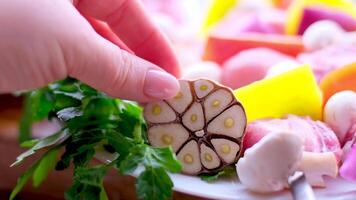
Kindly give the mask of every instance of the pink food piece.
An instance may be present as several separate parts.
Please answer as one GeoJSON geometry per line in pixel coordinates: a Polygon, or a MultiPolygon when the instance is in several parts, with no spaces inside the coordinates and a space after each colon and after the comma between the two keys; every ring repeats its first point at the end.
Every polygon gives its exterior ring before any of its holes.
{"type": "Polygon", "coordinates": [[[345,179],[352,181],[356,181],[356,145],[354,144],[353,144],[342,165],[340,168],[339,172],[341,177],[342,177],[345,179]]]}
{"type": "Polygon", "coordinates": [[[222,35],[232,37],[238,35],[242,33],[255,33],[278,34],[284,34],[285,16],[285,11],[277,9],[264,9],[262,10],[258,10],[258,12],[239,12],[238,10],[234,10],[227,14],[221,22],[217,25],[215,27],[213,31],[214,34],[222,35]]]}
{"type": "Polygon", "coordinates": [[[233,56],[229,59],[223,64],[222,79],[223,84],[234,89],[247,85],[255,81],[261,80],[266,76],[269,69],[276,64],[283,61],[289,60],[293,60],[293,58],[277,51],[272,50],[267,48],[256,48],[243,51],[233,56]]]}
{"type": "Polygon", "coordinates": [[[343,44],[338,44],[327,47],[316,51],[303,53],[298,55],[297,60],[301,62],[301,63],[305,63],[310,64],[312,68],[317,81],[319,81],[328,73],[340,67],[356,62],[356,45],[352,44],[342,43],[343,44]]]}
{"type": "Polygon", "coordinates": [[[312,24],[317,21],[322,20],[330,20],[334,21],[340,25],[344,30],[348,31],[352,31],[356,30],[356,20],[349,15],[343,12],[328,8],[324,7],[306,7],[304,9],[301,21],[298,32],[299,35],[302,35],[307,28],[312,24]]]}
{"type": "Polygon", "coordinates": [[[352,91],[345,90],[337,93],[332,96],[327,102],[324,107],[323,114],[324,115],[323,120],[335,133],[339,140],[342,148],[346,142],[351,141],[355,137],[356,129],[356,93],[352,91]]]}
{"type": "Polygon", "coordinates": [[[342,159],[341,158],[342,151],[340,147],[340,144],[334,132],[325,124],[323,122],[311,120],[309,117],[300,117],[292,115],[288,115],[285,119],[271,119],[257,120],[249,124],[248,124],[243,142],[244,149],[247,149],[255,144],[262,138],[266,135],[273,132],[280,131],[289,131],[300,136],[303,141],[304,151],[309,152],[319,153],[328,152],[333,152],[338,160],[342,159]]]}

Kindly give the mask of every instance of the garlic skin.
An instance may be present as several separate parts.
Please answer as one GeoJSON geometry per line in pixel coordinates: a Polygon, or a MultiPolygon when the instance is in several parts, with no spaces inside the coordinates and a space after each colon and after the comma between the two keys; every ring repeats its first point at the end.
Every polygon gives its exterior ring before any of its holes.
{"type": "Polygon", "coordinates": [[[260,141],[250,148],[245,151],[244,157],[240,158],[236,166],[238,176],[242,184],[252,191],[259,193],[265,193],[274,192],[282,190],[288,186],[287,178],[296,171],[302,158],[303,152],[303,144],[302,139],[298,136],[289,132],[275,132],[263,137],[260,141]]]}
{"type": "Polygon", "coordinates": [[[352,91],[343,91],[335,94],[329,99],[324,108],[324,121],[330,126],[337,136],[342,146],[343,145],[353,137],[351,130],[352,126],[356,123],[356,93],[352,91]]]}
{"type": "Polygon", "coordinates": [[[336,22],[329,20],[322,20],[314,23],[307,28],[302,37],[303,43],[307,51],[314,51],[336,43],[339,42],[340,38],[343,38],[345,32],[340,25],[339,26],[336,22]]]}

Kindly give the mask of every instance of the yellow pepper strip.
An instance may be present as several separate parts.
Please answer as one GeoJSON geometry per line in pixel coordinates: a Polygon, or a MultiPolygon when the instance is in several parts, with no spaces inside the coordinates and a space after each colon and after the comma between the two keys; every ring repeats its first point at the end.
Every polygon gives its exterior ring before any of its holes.
{"type": "Polygon", "coordinates": [[[202,29],[202,33],[206,34],[211,28],[214,25],[222,19],[229,10],[235,6],[238,2],[238,0],[213,0],[207,15],[204,22],[202,29]]]}
{"type": "Polygon", "coordinates": [[[248,121],[250,122],[257,119],[268,118],[270,117],[275,118],[280,118],[287,114],[293,114],[303,116],[309,116],[316,120],[321,119],[322,113],[322,94],[315,79],[311,69],[308,65],[304,65],[297,68],[276,76],[258,81],[234,91],[235,96],[243,105],[246,111],[248,121]]]}

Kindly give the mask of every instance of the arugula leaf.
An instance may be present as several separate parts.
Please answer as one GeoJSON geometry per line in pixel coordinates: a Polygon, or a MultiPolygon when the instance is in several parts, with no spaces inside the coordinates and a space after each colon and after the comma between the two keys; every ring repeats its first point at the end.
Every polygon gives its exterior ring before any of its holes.
{"type": "Polygon", "coordinates": [[[56,148],[54,148],[47,152],[42,158],[38,164],[38,165],[34,171],[33,176],[33,184],[36,188],[37,187],[44,181],[47,176],[49,172],[49,171],[54,169],[56,159],[59,152],[60,151],[56,148]]]}
{"type": "Polygon", "coordinates": [[[136,190],[138,198],[142,199],[151,200],[155,200],[160,199],[162,200],[170,198],[172,194],[173,183],[167,173],[162,167],[158,168],[148,167],[145,171],[140,174],[137,180],[136,186],[136,190]]]}
{"type": "Polygon", "coordinates": [[[213,174],[204,174],[200,175],[200,178],[204,181],[209,182],[213,182],[217,180],[222,177],[227,178],[235,177],[236,175],[236,168],[232,166],[226,166],[223,170],[213,174]]]}

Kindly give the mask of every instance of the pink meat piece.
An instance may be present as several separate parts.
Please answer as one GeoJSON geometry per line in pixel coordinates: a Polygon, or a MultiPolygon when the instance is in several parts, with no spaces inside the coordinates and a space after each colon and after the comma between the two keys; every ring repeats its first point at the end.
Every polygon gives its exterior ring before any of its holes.
{"type": "Polygon", "coordinates": [[[338,68],[354,62],[356,62],[356,44],[349,43],[347,44],[342,43],[342,44],[333,45],[317,51],[312,52],[308,52],[298,55],[297,60],[301,62],[301,63],[305,63],[310,64],[312,68],[316,78],[319,82],[326,74],[338,68]]]}
{"type": "Polygon", "coordinates": [[[247,149],[255,144],[262,138],[266,135],[273,132],[286,131],[290,131],[291,133],[299,135],[304,142],[303,149],[307,152],[321,153],[326,152],[333,152],[338,160],[341,160],[342,151],[340,147],[340,144],[335,134],[327,125],[322,122],[318,121],[314,121],[308,117],[300,117],[292,115],[288,115],[285,119],[269,119],[257,120],[248,124],[243,142],[244,150],[247,149]]]}
{"type": "Polygon", "coordinates": [[[289,60],[293,61],[294,59],[291,57],[274,50],[266,48],[255,48],[251,49],[245,50],[233,56],[229,59],[223,64],[222,79],[222,83],[230,88],[235,89],[249,84],[255,81],[261,80],[266,76],[269,69],[274,65],[280,62],[289,60]]]}

